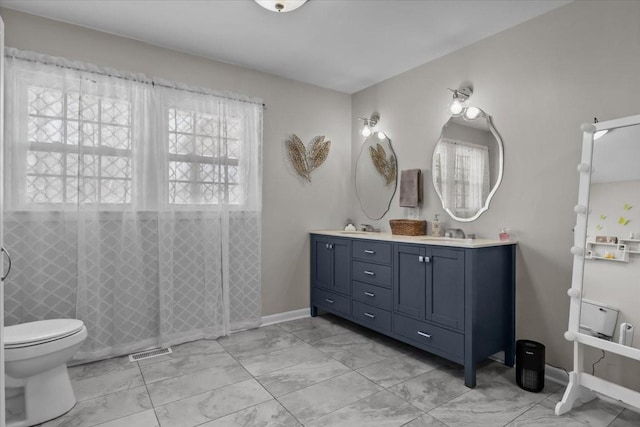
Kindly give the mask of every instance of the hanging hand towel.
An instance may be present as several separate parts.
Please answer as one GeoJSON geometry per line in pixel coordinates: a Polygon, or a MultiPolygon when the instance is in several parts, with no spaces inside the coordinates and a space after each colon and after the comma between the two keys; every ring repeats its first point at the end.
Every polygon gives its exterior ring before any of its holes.
{"type": "Polygon", "coordinates": [[[400,188],[400,198],[399,203],[401,207],[417,207],[422,200],[421,177],[421,169],[412,169],[410,170],[405,170],[401,171],[400,188]]]}

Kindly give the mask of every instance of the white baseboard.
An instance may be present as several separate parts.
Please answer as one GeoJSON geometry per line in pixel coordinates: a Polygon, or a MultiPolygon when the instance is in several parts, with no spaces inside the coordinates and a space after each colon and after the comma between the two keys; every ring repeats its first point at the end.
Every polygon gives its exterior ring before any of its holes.
{"type": "Polygon", "coordinates": [[[262,317],[262,322],[261,326],[265,326],[308,317],[310,316],[310,308],[302,308],[304,309],[295,310],[287,312],[279,313],[262,317]]]}
{"type": "Polygon", "coordinates": [[[568,384],[568,374],[562,369],[557,368],[551,366],[547,364],[545,367],[545,379],[557,384],[565,386],[568,384]]]}

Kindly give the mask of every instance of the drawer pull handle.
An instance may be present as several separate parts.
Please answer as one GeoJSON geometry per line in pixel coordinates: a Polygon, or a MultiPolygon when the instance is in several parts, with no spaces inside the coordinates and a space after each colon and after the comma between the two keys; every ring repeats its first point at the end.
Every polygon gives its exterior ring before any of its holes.
{"type": "Polygon", "coordinates": [[[364,274],[371,276],[375,276],[375,272],[370,271],[366,270],[365,269],[364,274]]]}
{"type": "Polygon", "coordinates": [[[375,297],[375,294],[370,292],[366,292],[365,290],[364,295],[365,295],[369,297],[375,297]]]}
{"type": "Polygon", "coordinates": [[[372,314],[367,312],[362,313],[367,317],[370,317],[368,318],[374,319],[375,317],[376,316],[372,314]]]}
{"type": "Polygon", "coordinates": [[[369,254],[375,254],[375,251],[371,250],[364,250],[364,253],[369,254]]]}
{"type": "Polygon", "coordinates": [[[326,298],[325,301],[331,304],[335,303],[334,302],[334,300],[326,298]]]}
{"type": "Polygon", "coordinates": [[[417,331],[417,334],[428,339],[432,338],[431,337],[431,335],[423,332],[421,331],[417,331]]]}

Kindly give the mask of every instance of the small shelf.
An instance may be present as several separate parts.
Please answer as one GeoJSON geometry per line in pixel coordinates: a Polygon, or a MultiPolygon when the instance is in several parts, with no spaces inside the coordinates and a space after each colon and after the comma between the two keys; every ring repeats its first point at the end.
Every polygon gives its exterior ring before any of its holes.
{"type": "MultiPolygon", "coordinates": [[[[629,250],[629,246],[622,239],[617,242],[619,243],[591,242],[586,243],[587,254],[584,259],[593,260],[600,260],[629,263],[629,254],[634,252],[629,250]],[[611,253],[614,257],[606,257],[606,253],[611,253]]],[[[640,247],[634,247],[633,250],[640,254],[640,247]]]]}

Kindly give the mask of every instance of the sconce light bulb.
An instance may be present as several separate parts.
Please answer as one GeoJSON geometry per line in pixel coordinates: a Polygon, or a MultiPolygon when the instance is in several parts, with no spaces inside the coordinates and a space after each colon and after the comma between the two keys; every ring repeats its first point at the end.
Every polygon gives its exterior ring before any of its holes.
{"type": "Polygon", "coordinates": [[[365,123],[362,128],[361,131],[361,135],[366,138],[370,136],[372,133],[372,132],[369,126],[365,123]]]}
{"type": "Polygon", "coordinates": [[[458,100],[457,99],[453,99],[450,104],[449,109],[452,115],[459,115],[463,112],[464,108],[463,104],[458,100]]]}
{"type": "Polygon", "coordinates": [[[378,131],[377,134],[378,139],[381,140],[381,141],[386,139],[386,134],[384,132],[380,131],[378,131]]]}
{"type": "Polygon", "coordinates": [[[464,113],[464,118],[468,120],[474,120],[480,116],[481,111],[479,108],[475,107],[472,106],[467,108],[464,113]]]}

